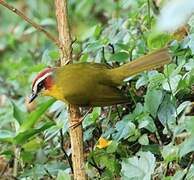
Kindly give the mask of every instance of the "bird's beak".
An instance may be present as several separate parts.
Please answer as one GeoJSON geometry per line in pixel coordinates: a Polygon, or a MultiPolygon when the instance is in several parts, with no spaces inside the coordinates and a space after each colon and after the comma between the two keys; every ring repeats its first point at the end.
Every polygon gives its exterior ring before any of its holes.
{"type": "Polygon", "coordinates": [[[29,98],[29,103],[31,103],[38,95],[34,93],[32,93],[29,98]]]}

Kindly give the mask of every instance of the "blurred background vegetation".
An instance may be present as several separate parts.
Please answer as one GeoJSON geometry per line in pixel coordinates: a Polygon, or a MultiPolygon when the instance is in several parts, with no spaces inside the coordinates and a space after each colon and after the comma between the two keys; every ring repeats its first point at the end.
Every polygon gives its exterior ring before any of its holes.
{"type": "MultiPolygon", "coordinates": [[[[194,179],[194,171],[192,151],[194,150],[194,120],[192,107],[194,79],[193,75],[194,65],[193,57],[194,51],[194,22],[192,17],[188,24],[173,34],[157,33],[152,30],[155,24],[159,8],[163,1],[127,0],[81,0],[69,0],[69,14],[72,36],[75,41],[73,45],[73,57],[75,62],[87,62],[92,61],[100,63],[107,63],[113,66],[117,66],[147,53],[155,49],[170,45],[174,60],[172,64],[160,69],[142,73],[135,77],[131,77],[130,82],[124,87],[131,98],[130,106],[123,105],[118,107],[94,108],[90,114],[86,117],[83,123],[84,133],[84,148],[87,173],[90,179],[111,179],[136,180],[161,179],[165,180],[194,179]]],[[[10,11],[0,5],[0,155],[0,178],[37,179],[70,179],[71,173],[71,162],[67,160],[71,155],[68,129],[67,108],[62,102],[55,102],[50,98],[38,98],[37,103],[27,104],[27,98],[31,90],[31,83],[36,74],[47,66],[57,66],[59,58],[59,51],[55,45],[42,34],[38,32],[32,27],[10,11]]],[[[50,0],[6,0],[19,9],[47,30],[57,36],[54,2],[50,0]]]]}

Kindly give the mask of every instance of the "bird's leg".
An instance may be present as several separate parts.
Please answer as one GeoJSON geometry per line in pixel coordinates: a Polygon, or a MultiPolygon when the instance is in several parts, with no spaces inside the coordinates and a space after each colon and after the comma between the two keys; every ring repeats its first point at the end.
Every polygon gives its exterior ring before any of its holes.
{"type": "Polygon", "coordinates": [[[90,112],[92,109],[93,108],[89,108],[89,110],[80,118],[78,122],[76,121],[77,122],[72,122],[70,126],[69,127],[69,128],[73,128],[73,129],[80,125],[82,122],[90,112]]]}

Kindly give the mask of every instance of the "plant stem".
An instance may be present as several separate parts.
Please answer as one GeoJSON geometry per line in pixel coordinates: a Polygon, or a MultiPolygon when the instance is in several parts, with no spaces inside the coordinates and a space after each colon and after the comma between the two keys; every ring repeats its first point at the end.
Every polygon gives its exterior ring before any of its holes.
{"type": "Polygon", "coordinates": [[[67,154],[64,148],[64,142],[63,131],[61,128],[60,132],[61,142],[60,141],[61,145],[61,150],[63,151],[64,155],[64,156],[67,160],[69,164],[71,171],[73,174],[73,169],[72,162],[70,158],[67,154]]]}
{"type": "Polygon", "coordinates": [[[16,177],[17,177],[18,167],[20,155],[20,149],[16,144],[14,154],[14,159],[13,172],[13,176],[16,177]]]}
{"type": "Polygon", "coordinates": [[[188,163],[187,170],[184,176],[183,176],[182,180],[186,180],[186,177],[189,172],[190,169],[192,164],[193,164],[194,160],[194,153],[193,151],[190,162],[188,163]]]}
{"type": "MultiPolygon", "coordinates": [[[[67,0],[55,0],[56,11],[56,15],[58,27],[59,37],[60,43],[61,67],[69,62],[72,63],[72,43],[68,19],[67,4],[67,0]]],[[[72,158],[74,174],[74,180],[84,180],[86,179],[86,175],[84,165],[83,141],[83,132],[81,124],[75,128],[70,128],[69,134],[70,133],[71,144],[72,154],[72,158]]],[[[69,120],[70,124],[77,123],[81,122],[80,121],[81,116],[79,108],[72,105],[69,105],[69,120]]]]}

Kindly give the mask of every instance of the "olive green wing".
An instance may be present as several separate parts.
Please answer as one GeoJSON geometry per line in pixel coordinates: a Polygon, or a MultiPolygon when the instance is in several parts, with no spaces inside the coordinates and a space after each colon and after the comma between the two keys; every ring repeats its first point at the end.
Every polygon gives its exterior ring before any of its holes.
{"type": "Polygon", "coordinates": [[[66,97],[66,100],[71,104],[73,104],[82,107],[88,107],[86,106],[92,107],[96,107],[96,106],[100,107],[114,105],[118,104],[129,103],[130,101],[129,97],[125,96],[121,91],[122,90],[116,89],[118,88],[102,85],[98,86],[97,88],[96,86],[96,90],[88,95],[88,93],[86,94],[81,94],[83,95],[77,94],[76,96],[76,94],[66,97]]]}
{"type": "Polygon", "coordinates": [[[118,104],[129,103],[130,101],[129,97],[128,97],[119,89],[118,88],[104,85],[102,85],[97,88],[97,94],[94,94],[93,98],[91,98],[91,100],[89,104],[91,106],[107,106],[114,105],[118,104]]]}

